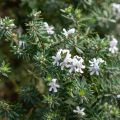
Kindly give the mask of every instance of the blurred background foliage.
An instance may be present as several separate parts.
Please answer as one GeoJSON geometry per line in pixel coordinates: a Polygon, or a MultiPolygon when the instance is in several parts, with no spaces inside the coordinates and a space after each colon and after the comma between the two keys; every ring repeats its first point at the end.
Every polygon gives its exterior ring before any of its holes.
{"type": "MultiPolygon", "coordinates": [[[[110,13],[111,15],[110,4],[113,2],[120,3],[119,0],[0,0],[0,16],[3,17],[8,16],[11,18],[15,19],[15,22],[19,29],[23,31],[25,30],[25,23],[30,19],[28,16],[32,11],[34,9],[42,11],[42,16],[44,19],[44,20],[60,29],[63,27],[67,27],[70,23],[70,21],[62,16],[61,13],[60,9],[63,9],[71,5],[72,5],[74,9],[80,9],[83,16],[88,15],[88,17],[91,16],[91,12],[94,17],[100,17],[104,18],[106,17],[111,18],[110,13]]],[[[102,35],[109,33],[113,31],[113,29],[108,29],[109,28],[108,26],[113,24],[105,25],[106,19],[103,19],[97,18],[101,20],[100,26],[103,28],[99,29],[98,25],[96,29],[96,31],[102,35]],[[107,29],[105,29],[106,26],[107,29]]],[[[108,21],[111,22],[109,19],[108,21]]]]}
{"type": "Polygon", "coordinates": [[[4,17],[5,16],[9,16],[15,19],[16,24],[19,26],[19,25],[23,27],[25,22],[27,22],[29,18],[27,17],[32,11],[34,9],[42,11],[42,14],[43,18],[49,22],[51,22],[53,24],[59,25],[59,24],[63,25],[61,24],[65,25],[64,20],[61,16],[60,9],[62,9],[66,7],[71,4],[74,4],[72,5],[77,6],[77,0],[74,0],[73,2],[70,0],[20,0],[22,1],[18,0],[6,0],[8,1],[1,0],[0,5],[0,16],[4,17]]]}

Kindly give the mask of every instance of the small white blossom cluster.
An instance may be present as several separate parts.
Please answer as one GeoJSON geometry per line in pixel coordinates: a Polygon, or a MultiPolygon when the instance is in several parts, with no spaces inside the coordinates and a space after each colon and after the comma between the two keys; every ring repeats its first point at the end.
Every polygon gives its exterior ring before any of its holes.
{"type": "Polygon", "coordinates": [[[112,37],[112,39],[109,44],[109,51],[112,53],[116,53],[118,51],[118,47],[117,46],[118,42],[116,38],[112,37]]]}
{"type": "Polygon", "coordinates": [[[89,69],[90,73],[90,75],[94,75],[93,74],[99,75],[100,68],[100,64],[105,62],[105,61],[101,59],[103,58],[97,58],[99,59],[93,58],[90,62],[89,60],[90,65],[89,69]]]}
{"type": "Polygon", "coordinates": [[[119,95],[118,93],[117,98],[120,99],[120,94],[119,95]]]}
{"type": "Polygon", "coordinates": [[[63,29],[63,33],[61,34],[65,35],[66,38],[70,37],[68,36],[70,35],[74,33],[75,33],[75,28],[70,29],[67,31],[64,27],[63,29]]]}
{"type": "Polygon", "coordinates": [[[80,57],[76,55],[76,56],[73,57],[73,59],[71,59],[71,62],[68,67],[70,68],[69,72],[71,73],[72,72],[76,72],[83,73],[83,70],[81,70],[85,68],[85,65],[83,65],[84,61],[82,58],[83,57],[80,57]]]}
{"type": "MultiPolygon", "coordinates": [[[[63,49],[59,49],[57,53],[56,52],[56,56],[52,56],[53,60],[54,58],[53,65],[55,65],[60,66],[62,71],[63,69],[64,71],[65,66],[67,68],[69,68],[69,72],[71,73],[74,72],[83,73],[83,69],[85,69],[84,61],[82,57],[77,56],[77,55],[72,58],[69,50],[64,49],[63,51],[63,49]]],[[[94,75],[99,75],[100,67],[101,64],[106,62],[101,58],[93,58],[90,62],[89,60],[90,65],[89,69],[90,73],[90,75],[96,74],[94,75]]]]}
{"type": "Polygon", "coordinates": [[[116,19],[120,19],[120,4],[114,3],[112,3],[112,7],[114,14],[116,17],[116,19]]]}
{"type": "Polygon", "coordinates": [[[57,88],[61,87],[56,83],[57,79],[52,79],[52,80],[49,84],[49,91],[57,92],[57,88]]]}
{"type": "Polygon", "coordinates": [[[84,110],[86,109],[82,108],[81,110],[79,106],[76,106],[76,110],[73,110],[73,112],[79,114],[80,116],[84,116],[85,114],[84,110]]]}
{"type": "Polygon", "coordinates": [[[82,57],[77,56],[77,55],[72,58],[69,50],[63,49],[65,50],[61,49],[57,51],[59,52],[56,53],[56,56],[52,56],[52,57],[54,60],[53,65],[55,65],[56,63],[56,65],[61,67],[61,70],[64,70],[65,67],[70,69],[69,70],[70,73],[75,72],[83,73],[83,69],[85,68],[85,65],[83,65],[84,61],[82,57]]]}
{"type": "MultiPolygon", "coordinates": [[[[46,30],[49,35],[51,35],[55,33],[54,28],[54,26],[49,26],[47,22],[45,22],[43,23],[46,30]]],[[[68,30],[67,31],[64,27],[63,30],[62,34],[67,38],[70,37],[68,36],[72,34],[75,33],[75,28],[73,28],[68,30]]]]}
{"type": "Polygon", "coordinates": [[[49,26],[47,22],[44,22],[44,26],[48,34],[52,35],[53,33],[54,35],[54,26],[49,26]]]}

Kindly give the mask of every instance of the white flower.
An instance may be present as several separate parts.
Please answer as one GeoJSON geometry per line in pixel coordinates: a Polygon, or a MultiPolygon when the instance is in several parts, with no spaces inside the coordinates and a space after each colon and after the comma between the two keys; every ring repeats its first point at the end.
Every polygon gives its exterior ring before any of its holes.
{"type": "Polygon", "coordinates": [[[112,3],[113,14],[115,15],[117,20],[120,19],[120,4],[114,3],[112,3]]]}
{"type": "Polygon", "coordinates": [[[67,66],[70,68],[69,72],[72,73],[72,72],[76,72],[77,65],[78,61],[76,58],[72,58],[74,59],[71,59],[71,63],[67,66]]]}
{"type": "Polygon", "coordinates": [[[61,69],[62,70],[65,68],[63,67],[68,67],[68,65],[71,61],[71,53],[70,55],[69,51],[65,51],[67,52],[63,51],[64,55],[66,52],[66,55],[63,61],[63,62],[60,63],[61,69]]]}
{"type": "Polygon", "coordinates": [[[58,67],[60,63],[59,62],[61,59],[61,53],[62,49],[61,49],[57,52],[56,56],[52,56],[52,57],[54,60],[53,65],[57,64],[58,67]]]}
{"type": "Polygon", "coordinates": [[[84,60],[80,57],[76,55],[76,56],[73,57],[73,59],[71,59],[71,63],[67,66],[71,69],[69,71],[70,73],[73,72],[78,72],[83,73],[82,69],[86,68],[85,67],[83,64],[84,60]]]}
{"type": "Polygon", "coordinates": [[[49,26],[47,22],[44,22],[44,26],[48,34],[52,35],[53,33],[54,35],[54,27],[53,26],[49,26]]]}
{"type": "Polygon", "coordinates": [[[86,68],[85,67],[85,65],[83,65],[84,60],[83,59],[83,58],[78,56],[74,56],[74,59],[75,57],[78,61],[76,65],[77,65],[76,72],[78,72],[83,73],[82,69],[86,68]]]}
{"type": "Polygon", "coordinates": [[[112,37],[112,41],[110,41],[109,47],[109,51],[112,53],[116,53],[118,50],[117,46],[118,42],[117,39],[113,38],[112,37]]]}
{"type": "Polygon", "coordinates": [[[63,31],[62,35],[63,33],[67,39],[69,35],[75,33],[75,28],[70,29],[67,31],[64,27],[63,31]]]}
{"type": "Polygon", "coordinates": [[[99,58],[97,59],[99,63],[104,63],[105,61],[101,58],[99,58]]]}
{"type": "Polygon", "coordinates": [[[75,111],[74,109],[73,112],[78,114],[82,116],[86,115],[85,114],[84,110],[86,109],[82,108],[81,110],[79,106],[77,106],[75,111]]]}
{"type": "Polygon", "coordinates": [[[89,69],[90,73],[90,75],[97,74],[95,75],[99,75],[100,68],[99,65],[104,62],[106,61],[102,60],[102,58],[97,58],[99,59],[93,58],[90,62],[89,60],[90,65],[89,69]]]}
{"type": "Polygon", "coordinates": [[[116,98],[120,99],[120,94],[116,96],[118,97],[116,98]]]}
{"type": "Polygon", "coordinates": [[[70,54],[70,51],[66,49],[59,49],[58,52],[56,53],[56,56],[52,56],[53,59],[54,59],[53,65],[57,64],[57,66],[61,66],[61,70],[63,70],[64,69],[64,67],[67,67],[68,62],[70,62],[70,59],[71,59],[71,54],[70,54]],[[63,59],[63,60],[62,60],[63,59]],[[63,62],[62,62],[63,61],[63,62]]]}
{"type": "Polygon", "coordinates": [[[94,65],[90,67],[89,66],[90,74],[90,75],[97,74],[95,75],[99,75],[99,71],[100,69],[98,63],[94,63],[94,65]]]}
{"type": "Polygon", "coordinates": [[[63,54],[68,53],[70,53],[70,51],[66,49],[62,49],[61,51],[63,54]]]}
{"type": "Polygon", "coordinates": [[[71,73],[72,72],[76,72],[83,73],[83,70],[81,70],[85,68],[85,65],[83,65],[84,60],[80,57],[78,56],[77,55],[72,58],[71,57],[70,51],[66,49],[61,49],[57,52],[56,56],[52,56],[53,60],[54,58],[53,65],[57,64],[56,65],[61,67],[61,70],[64,70],[65,66],[66,68],[70,68],[69,72],[71,73]]]}
{"type": "Polygon", "coordinates": [[[112,3],[112,7],[114,11],[115,12],[116,12],[120,13],[120,4],[114,3],[112,3]]]}
{"type": "Polygon", "coordinates": [[[49,83],[50,89],[49,87],[49,91],[57,92],[57,88],[61,87],[56,83],[57,79],[51,79],[53,80],[49,83]]]}

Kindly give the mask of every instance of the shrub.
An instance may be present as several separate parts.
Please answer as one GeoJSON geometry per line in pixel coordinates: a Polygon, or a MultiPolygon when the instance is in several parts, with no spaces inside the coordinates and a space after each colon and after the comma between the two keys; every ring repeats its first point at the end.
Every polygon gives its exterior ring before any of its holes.
{"type": "Polygon", "coordinates": [[[76,119],[85,120],[120,120],[120,97],[119,93],[120,89],[120,69],[119,38],[119,33],[113,31],[119,23],[120,8],[120,4],[106,1],[99,4],[99,1],[94,2],[90,0],[82,0],[77,5],[72,5],[60,10],[65,21],[68,21],[69,25],[67,25],[65,29],[60,23],[58,28],[57,23],[52,25],[43,19],[40,11],[33,10],[31,14],[28,17],[30,21],[26,23],[25,30],[21,31],[18,28],[14,23],[14,20],[7,17],[0,19],[0,33],[1,45],[7,44],[7,53],[2,50],[1,54],[0,77],[1,75],[0,84],[0,119],[5,120],[78,120],[76,119]],[[17,67],[12,65],[13,59],[15,59],[17,67]],[[9,54],[11,58],[8,58],[9,54]]]}

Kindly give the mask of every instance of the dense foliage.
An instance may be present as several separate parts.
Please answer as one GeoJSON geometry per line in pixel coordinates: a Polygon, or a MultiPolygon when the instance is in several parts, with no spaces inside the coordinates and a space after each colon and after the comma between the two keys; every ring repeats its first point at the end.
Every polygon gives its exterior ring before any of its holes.
{"type": "Polygon", "coordinates": [[[69,0],[30,0],[22,0],[20,3],[15,0],[7,2],[1,2],[1,9],[5,7],[9,3],[17,4],[17,6],[11,8],[12,13],[6,17],[0,18],[0,61],[0,120],[119,120],[120,118],[120,54],[119,49],[120,27],[120,3],[116,0],[95,0],[97,1],[89,0],[76,0],[73,2],[69,0]]]}

